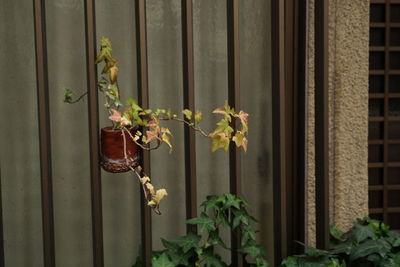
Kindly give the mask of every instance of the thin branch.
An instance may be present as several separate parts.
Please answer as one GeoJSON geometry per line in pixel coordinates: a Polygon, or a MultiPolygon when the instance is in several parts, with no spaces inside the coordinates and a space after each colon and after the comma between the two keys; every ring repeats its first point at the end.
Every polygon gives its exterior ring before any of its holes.
{"type": "Polygon", "coordinates": [[[78,102],[84,98],[82,97],[84,97],[89,93],[87,92],[84,93],[77,98],[78,99],[71,101],[73,100],[65,100],[64,102],[71,104],[77,103],[78,102]]]}
{"type": "Polygon", "coordinates": [[[184,123],[185,124],[189,127],[195,130],[196,131],[200,132],[204,137],[209,137],[209,134],[206,133],[199,127],[194,126],[193,124],[183,119],[181,119],[174,117],[170,118],[166,117],[165,118],[161,117],[158,118],[161,120],[172,120],[184,123]]]}
{"type": "Polygon", "coordinates": [[[157,145],[158,146],[152,147],[146,147],[141,144],[135,140],[135,139],[128,129],[124,126],[123,125],[122,129],[127,132],[134,142],[140,147],[145,150],[149,151],[157,149],[160,147],[161,143],[158,139],[157,142],[158,140],[157,145]]]}

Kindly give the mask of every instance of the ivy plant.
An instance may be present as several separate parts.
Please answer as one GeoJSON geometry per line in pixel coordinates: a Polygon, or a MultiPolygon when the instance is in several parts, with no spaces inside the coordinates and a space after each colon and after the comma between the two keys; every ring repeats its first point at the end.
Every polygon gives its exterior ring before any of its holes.
{"type": "Polygon", "coordinates": [[[333,225],[330,226],[331,242],[331,249],[325,251],[312,248],[307,248],[305,254],[289,257],[282,262],[282,266],[290,267],[295,266],[310,266],[333,267],[337,266],[358,267],[396,267],[400,266],[400,233],[390,230],[388,226],[382,222],[368,217],[364,217],[356,221],[353,226],[348,232],[344,233],[339,229],[333,225]]]}
{"type": "MultiPolygon", "coordinates": [[[[134,159],[127,156],[126,149],[126,141],[128,137],[142,149],[147,151],[158,149],[161,145],[166,144],[169,148],[171,153],[173,146],[173,136],[169,128],[163,122],[170,121],[181,123],[191,128],[203,136],[211,140],[211,152],[221,149],[228,151],[230,144],[242,147],[246,153],[248,145],[248,114],[242,110],[236,111],[225,102],[224,106],[215,109],[212,113],[220,116],[220,120],[216,123],[216,127],[213,131],[207,132],[201,128],[199,124],[203,119],[203,112],[185,109],[176,115],[170,108],[164,108],[146,109],[140,106],[135,99],[129,98],[125,101],[122,100],[120,86],[118,82],[119,68],[117,59],[112,56],[112,41],[108,38],[102,37],[100,43],[100,50],[94,63],[98,65],[102,64],[103,66],[97,86],[99,91],[104,97],[104,106],[107,110],[109,114],[108,118],[112,124],[114,130],[121,131],[124,142],[124,150],[126,165],[135,173],[141,184],[147,204],[158,214],[160,214],[159,206],[162,199],[168,195],[166,188],[156,189],[151,182],[150,177],[145,174],[140,166],[132,167],[134,159]],[[235,129],[231,126],[236,123],[241,126],[235,129]],[[132,128],[137,128],[135,134],[130,133],[132,128]]],[[[71,104],[76,103],[83,99],[89,93],[86,92],[77,97],[72,89],[65,89],[64,102],[71,104]]]]}
{"type": "MultiPolygon", "coordinates": [[[[168,267],[181,266],[198,267],[202,266],[211,267],[225,267],[229,265],[224,262],[221,256],[215,252],[218,246],[226,250],[231,250],[220,235],[221,229],[228,229],[235,232],[239,232],[241,237],[240,247],[238,252],[243,254],[245,266],[252,267],[267,267],[268,265],[265,259],[265,248],[256,242],[256,232],[252,227],[251,222],[258,223],[256,219],[247,212],[247,202],[241,197],[237,197],[231,194],[225,194],[221,196],[212,195],[207,197],[207,200],[200,205],[203,209],[200,215],[196,218],[191,219],[186,222],[188,224],[197,225],[200,234],[190,232],[186,235],[172,240],[161,239],[164,249],[160,251],[153,251],[152,256],[152,267],[168,267]]],[[[139,255],[136,262],[132,267],[138,267],[142,266],[142,259],[139,255]]]]}

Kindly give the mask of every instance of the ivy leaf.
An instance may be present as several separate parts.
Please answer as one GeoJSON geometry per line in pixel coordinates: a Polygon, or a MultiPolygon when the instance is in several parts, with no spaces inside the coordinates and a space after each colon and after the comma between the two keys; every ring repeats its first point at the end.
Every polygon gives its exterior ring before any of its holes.
{"type": "Polygon", "coordinates": [[[209,232],[209,237],[214,245],[218,245],[217,244],[221,246],[226,249],[228,249],[228,248],[219,235],[219,230],[217,227],[216,229],[209,232]]]}
{"type": "Polygon", "coordinates": [[[241,199],[236,197],[235,195],[231,194],[225,194],[226,201],[224,207],[225,208],[235,207],[236,209],[240,209],[240,207],[241,199]]]}
{"type": "Polygon", "coordinates": [[[163,238],[161,238],[161,241],[164,247],[169,250],[177,250],[179,249],[179,245],[173,242],[167,240],[163,238]]]}
{"type": "Polygon", "coordinates": [[[205,266],[208,267],[227,267],[227,264],[222,261],[220,256],[215,254],[214,253],[212,247],[210,247],[204,251],[203,258],[204,256],[205,266]]]}
{"type": "Polygon", "coordinates": [[[219,197],[215,195],[209,195],[211,196],[207,196],[207,200],[202,203],[201,206],[202,207],[203,207],[205,211],[208,211],[210,209],[219,207],[218,206],[218,201],[219,197]]]}
{"type": "Polygon", "coordinates": [[[251,256],[254,259],[260,256],[265,256],[265,251],[264,247],[260,246],[261,245],[257,245],[253,244],[255,245],[249,245],[242,247],[239,251],[245,254],[247,254],[251,256]]]}
{"type": "Polygon", "coordinates": [[[248,141],[247,139],[241,131],[237,131],[235,135],[232,139],[232,141],[234,141],[237,147],[238,147],[242,146],[244,151],[247,152],[248,141]]]}
{"type": "Polygon", "coordinates": [[[166,253],[162,253],[159,257],[155,259],[153,258],[152,262],[152,266],[155,267],[175,267],[175,265],[171,262],[166,253]]]}
{"type": "Polygon", "coordinates": [[[349,257],[350,261],[353,261],[366,256],[372,254],[376,253],[384,256],[384,255],[390,251],[390,247],[379,240],[367,240],[367,241],[354,247],[351,252],[349,257]]]}
{"type": "Polygon", "coordinates": [[[117,80],[118,71],[118,67],[115,65],[109,69],[109,75],[111,83],[114,84],[117,80]]]}
{"type": "Polygon", "coordinates": [[[110,48],[112,47],[112,43],[110,39],[106,37],[103,36],[100,41],[100,46],[103,47],[110,47],[110,48]]]}
{"type": "Polygon", "coordinates": [[[211,151],[214,152],[220,148],[224,149],[227,152],[229,148],[230,139],[227,137],[225,133],[221,132],[222,133],[219,133],[211,135],[212,144],[211,147],[211,151]]]}
{"type": "Polygon", "coordinates": [[[169,153],[173,152],[172,151],[172,150],[171,133],[169,129],[165,128],[163,128],[161,129],[162,135],[162,137],[161,137],[164,142],[168,145],[170,149],[169,148],[169,153]]]}
{"type": "Polygon", "coordinates": [[[202,231],[209,230],[213,230],[214,228],[214,220],[207,215],[206,213],[202,212],[200,216],[200,217],[195,218],[187,220],[187,223],[190,224],[194,224],[199,226],[201,232],[202,231]]]}
{"type": "Polygon", "coordinates": [[[190,121],[192,117],[192,111],[188,109],[184,109],[182,112],[187,120],[190,121]]]}
{"type": "Polygon", "coordinates": [[[65,91],[64,98],[64,102],[68,102],[67,103],[72,101],[72,97],[74,93],[72,89],[68,88],[66,88],[65,91]]]}
{"type": "Polygon", "coordinates": [[[203,117],[202,116],[202,112],[200,111],[196,111],[195,116],[195,122],[197,123],[201,122],[203,117]]]}
{"type": "Polygon", "coordinates": [[[112,113],[109,117],[110,120],[116,122],[121,122],[122,118],[121,113],[118,111],[114,109],[111,109],[112,113]]]}
{"type": "Polygon", "coordinates": [[[330,224],[329,226],[330,234],[332,237],[339,241],[345,241],[346,239],[341,236],[343,236],[343,232],[333,224],[330,224]]]}
{"type": "Polygon", "coordinates": [[[155,194],[155,195],[152,199],[148,204],[149,206],[154,207],[158,206],[163,198],[168,195],[166,189],[158,189],[155,194]]]}
{"type": "Polygon", "coordinates": [[[366,225],[356,224],[352,229],[350,233],[349,234],[355,241],[359,243],[367,239],[367,238],[376,239],[375,232],[372,226],[370,225],[366,225]]]}
{"type": "Polygon", "coordinates": [[[182,249],[184,253],[188,252],[189,250],[193,248],[195,249],[199,247],[199,243],[202,237],[191,232],[190,232],[185,236],[183,236],[173,241],[174,244],[179,245],[182,249]]]}

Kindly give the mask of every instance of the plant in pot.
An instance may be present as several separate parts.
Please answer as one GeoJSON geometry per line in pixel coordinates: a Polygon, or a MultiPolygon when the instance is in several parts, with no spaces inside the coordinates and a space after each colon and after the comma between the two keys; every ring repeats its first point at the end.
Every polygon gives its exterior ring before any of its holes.
{"type": "MultiPolygon", "coordinates": [[[[109,119],[112,125],[101,129],[101,147],[100,164],[105,171],[116,173],[132,171],[141,183],[145,197],[149,206],[158,214],[160,214],[159,206],[162,199],[168,194],[164,188],[155,189],[149,176],[144,173],[139,163],[141,151],[145,150],[149,151],[159,149],[164,143],[168,146],[171,152],[173,147],[172,134],[169,128],[165,126],[164,121],[183,123],[186,127],[190,127],[203,136],[211,140],[211,152],[221,149],[228,151],[229,146],[232,142],[238,147],[242,147],[246,152],[248,142],[247,138],[248,130],[248,114],[243,111],[237,112],[225,102],[224,106],[213,110],[214,114],[223,115],[217,123],[217,127],[211,132],[204,131],[199,125],[202,120],[202,112],[184,109],[179,116],[173,113],[170,108],[144,109],[140,107],[135,99],[129,98],[123,103],[118,82],[118,62],[112,55],[112,44],[108,38],[102,37],[100,44],[100,51],[94,64],[104,64],[98,83],[98,89],[104,96],[104,106],[109,114],[109,119]],[[236,120],[240,121],[241,129],[234,130],[231,126],[236,120]]],[[[66,89],[64,97],[64,102],[72,104],[80,101],[86,96],[87,92],[74,99],[74,90],[66,89]]]]}

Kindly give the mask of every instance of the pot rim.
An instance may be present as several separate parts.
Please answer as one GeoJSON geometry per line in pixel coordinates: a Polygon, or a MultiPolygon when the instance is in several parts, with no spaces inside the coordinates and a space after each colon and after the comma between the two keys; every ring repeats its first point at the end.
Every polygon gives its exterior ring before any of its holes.
{"type": "MultiPolygon", "coordinates": [[[[107,127],[102,127],[101,130],[105,132],[115,133],[120,132],[121,132],[121,129],[113,129],[113,126],[105,126],[107,127]]],[[[131,126],[130,128],[126,128],[130,131],[139,129],[138,128],[137,124],[136,126],[131,126]]]]}

